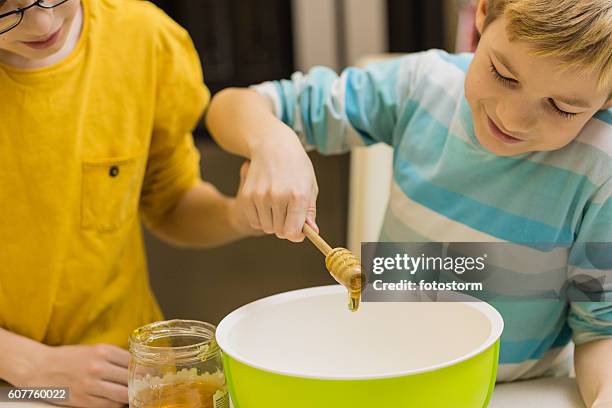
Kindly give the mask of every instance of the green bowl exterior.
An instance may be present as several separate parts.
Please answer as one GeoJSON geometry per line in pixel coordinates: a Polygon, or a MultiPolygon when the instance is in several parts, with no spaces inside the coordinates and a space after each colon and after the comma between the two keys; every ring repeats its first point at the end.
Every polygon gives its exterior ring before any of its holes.
{"type": "Polygon", "coordinates": [[[492,346],[475,356],[454,365],[432,371],[411,375],[380,379],[356,380],[326,380],[305,378],[273,373],[246,365],[224,353],[224,367],[234,408],[402,408],[406,407],[429,408],[482,408],[488,405],[495,383],[498,362],[499,339],[492,346]]]}

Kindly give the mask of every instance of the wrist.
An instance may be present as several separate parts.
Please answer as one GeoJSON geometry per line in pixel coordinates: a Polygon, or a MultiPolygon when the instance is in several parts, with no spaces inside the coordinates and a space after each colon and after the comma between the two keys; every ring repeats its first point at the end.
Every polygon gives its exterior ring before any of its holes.
{"type": "Polygon", "coordinates": [[[289,149],[294,149],[303,150],[300,141],[294,131],[283,123],[275,119],[272,122],[260,128],[254,136],[248,139],[248,143],[250,154],[250,160],[259,157],[268,157],[276,152],[284,153],[289,149]]]}
{"type": "Polygon", "coordinates": [[[14,380],[10,382],[17,387],[40,386],[40,384],[31,383],[39,374],[40,376],[39,368],[46,366],[44,362],[46,353],[50,347],[39,343],[37,346],[33,345],[28,351],[24,353],[22,363],[17,367],[15,367],[15,371],[14,380]]]}
{"type": "Polygon", "coordinates": [[[228,199],[227,210],[228,208],[228,220],[231,227],[240,238],[245,238],[260,235],[259,231],[251,228],[246,217],[243,213],[241,209],[237,199],[233,198],[228,199]]]}
{"type": "Polygon", "coordinates": [[[25,387],[32,385],[30,381],[38,375],[38,367],[45,366],[43,362],[48,351],[51,347],[27,338],[5,331],[2,334],[2,343],[0,346],[4,356],[0,365],[0,378],[17,387],[25,387]]]}

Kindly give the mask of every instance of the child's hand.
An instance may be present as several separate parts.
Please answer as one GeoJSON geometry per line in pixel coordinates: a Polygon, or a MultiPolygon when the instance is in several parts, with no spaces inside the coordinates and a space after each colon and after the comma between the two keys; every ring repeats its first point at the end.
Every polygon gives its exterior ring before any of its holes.
{"type": "Polygon", "coordinates": [[[52,347],[45,347],[39,356],[34,356],[33,365],[26,384],[17,384],[22,387],[54,387],[69,388],[69,400],[64,402],[53,401],[53,403],[71,407],[104,408],[120,408],[128,403],[128,370],[129,354],[126,350],[110,345],[87,345],[52,347]]]}
{"type": "Polygon", "coordinates": [[[242,184],[237,199],[239,205],[243,210],[250,226],[267,234],[275,234],[277,237],[300,243],[304,238],[302,231],[303,226],[306,221],[318,231],[316,223],[316,201],[318,193],[318,188],[314,171],[312,164],[305,151],[292,131],[282,125],[287,134],[280,138],[275,138],[278,142],[258,145],[253,151],[251,162],[245,163],[241,169],[242,184]]]}
{"type": "MultiPolygon", "coordinates": [[[[206,116],[206,123],[214,138],[225,150],[250,159],[250,164],[242,168],[244,182],[238,194],[235,207],[241,209],[251,228],[297,242],[304,240],[302,232],[303,224],[307,222],[318,231],[315,221],[318,188],[312,164],[298,138],[292,129],[277,119],[272,101],[253,90],[231,88],[220,92],[214,97],[206,116]]],[[[237,221],[241,217],[234,217],[237,221]]]]}

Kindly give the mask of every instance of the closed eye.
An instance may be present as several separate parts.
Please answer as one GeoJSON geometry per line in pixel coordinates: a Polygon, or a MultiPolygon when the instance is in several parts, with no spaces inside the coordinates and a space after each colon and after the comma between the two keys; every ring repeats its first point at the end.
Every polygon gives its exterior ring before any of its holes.
{"type": "Polygon", "coordinates": [[[506,77],[500,74],[491,59],[490,64],[490,71],[494,74],[494,78],[502,83],[507,86],[517,85],[518,83],[519,82],[511,78],[506,77]]]}
{"type": "Polygon", "coordinates": [[[557,114],[558,114],[564,118],[570,119],[578,115],[578,113],[573,113],[565,111],[559,108],[558,106],[552,98],[550,98],[549,101],[550,104],[557,114]]]}

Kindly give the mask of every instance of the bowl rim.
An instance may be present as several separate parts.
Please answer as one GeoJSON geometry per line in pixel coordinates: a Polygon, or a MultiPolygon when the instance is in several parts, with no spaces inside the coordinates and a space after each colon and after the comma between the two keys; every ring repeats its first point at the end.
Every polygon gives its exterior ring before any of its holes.
{"type": "Polygon", "coordinates": [[[488,318],[491,328],[489,335],[476,349],[457,358],[446,362],[414,369],[398,371],[389,373],[372,375],[352,375],[304,374],[296,371],[276,370],[253,363],[247,358],[239,353],[230,346],[229,336],[232,327],[236,324],[247,314],[264,306],[273,305],[300,298],[306,298],[316,296],[343,293],[347,290],[340,285],[328,285],[288,291],[259,299],[238,308],[227,315],[219,324],[216,331],[216,340],[223,353],[243,364],[267,372],[287,376],[309,379],[328,380],[371,380],[400,377],[424,373],[459,364],[489,349],[501,336],[504,326],[503,318],[499,312],[492,306],[485,302],[464,294],[454,293],[460,298],[471,301],[458,302],[476,309],[488,318]]]}

